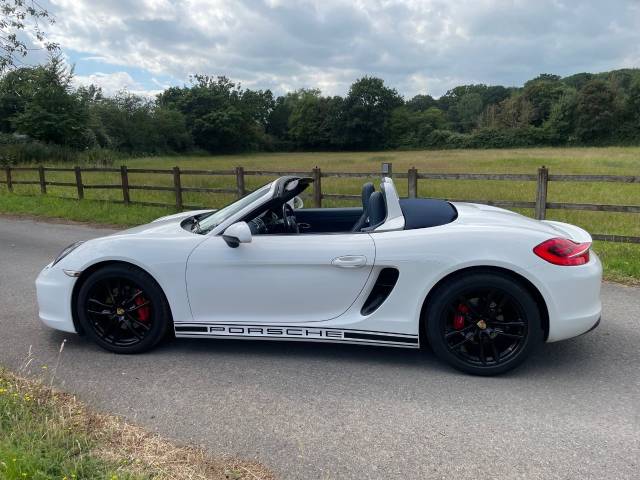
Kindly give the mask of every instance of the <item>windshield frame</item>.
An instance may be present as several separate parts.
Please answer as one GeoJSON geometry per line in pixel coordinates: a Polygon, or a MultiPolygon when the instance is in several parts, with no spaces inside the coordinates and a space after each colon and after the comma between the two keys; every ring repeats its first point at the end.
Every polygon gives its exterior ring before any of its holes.
{"type": "Polygon", "coordinates": [[[195,231],[192,233],[198,233],[202,235],[214,235],[223,230],[228,226],[236,222],[238,218],[241,218],[256,207],[263,204],[271,199],[274,194],[275,185],[277,181],[273,181],[262,186],[245,196],[233,202],[218,210],[212,212],[199,220],[201,228],[200,232],[195,231]],[[223,218],[216,223],[212,227],[207,227],[207,220],[224,212],[223,218]],[[242,203],[242,206],[238,208],[238,203],[242,203]],[[247,202],[250,197],[253,199],[247,202]],[[262,191],[262,195],[257,193],[262,191]],[[256,195],[255,199],[251,196],[256,195]]]}

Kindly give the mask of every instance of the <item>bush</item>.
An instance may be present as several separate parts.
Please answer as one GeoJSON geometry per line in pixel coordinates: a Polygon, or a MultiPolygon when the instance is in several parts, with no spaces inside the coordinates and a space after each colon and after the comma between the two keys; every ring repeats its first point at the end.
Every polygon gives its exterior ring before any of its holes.
{"type": "Polygon", "coordinates": [[[35,163],[40,164],[63,163],[70,163],[100,165],[112,165],[118,158],[123,158],[123,154],[109,149],[95,148],[80,150],[65,146],[40,142],[21,136],[0,133],[0,164],[11,165],[35,163]]]}

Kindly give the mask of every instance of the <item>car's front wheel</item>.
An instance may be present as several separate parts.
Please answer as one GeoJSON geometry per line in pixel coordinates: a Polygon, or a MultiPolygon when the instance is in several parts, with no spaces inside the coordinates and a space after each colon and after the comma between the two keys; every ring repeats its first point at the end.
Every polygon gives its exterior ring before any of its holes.
{"type": "Polygon", "coordinates": [[[503,373],[520,365],[535,347],[543,341],[540,312],[535,300],[522,284],[509,276],[491,272],[476,272],[455,277],[438,287],[426,311],[426,326],[428,340],[436,356],[462,371],[478,375],[493,375],[503,373]]]}
{"type": "Polygon", "coordinates": [[[91,274],[82,285],[77,296],[76,311],[79,322],[87,336],[105,349],[117,353],[139,353],[153,348],[165,335],[171,324],[171,317],[167,302],[161,289],[154,279],[145,272],[133,266],[121,264],[113,264],[100,269],[91,274]]]}

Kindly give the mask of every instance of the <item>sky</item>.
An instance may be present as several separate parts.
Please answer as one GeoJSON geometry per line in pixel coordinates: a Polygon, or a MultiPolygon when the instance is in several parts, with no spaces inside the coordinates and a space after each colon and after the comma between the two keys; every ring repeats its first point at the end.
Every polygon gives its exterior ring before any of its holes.
{"type": "Polygon", "coordinates": [[[75,65],[76,83],[100,85],[108,95],[123,89],[150,96],[169,86],[187,84],[192,73],[224,75],[248,88],[271,89],[276,95],[300,88],[320,88],[325,95],[344,95],[353,81],[365,75],[379,76],[407,98],[420,93],[437,97],[456,85],[472,83],[519,85],[543,72],[565,75],[586,71],[596,72],[625,67],[640,67],[640,0],[528,0],[203,0],[39,0],[57,20],[48,30],[49,36],[60,45],[69,62],[75,65]]]}

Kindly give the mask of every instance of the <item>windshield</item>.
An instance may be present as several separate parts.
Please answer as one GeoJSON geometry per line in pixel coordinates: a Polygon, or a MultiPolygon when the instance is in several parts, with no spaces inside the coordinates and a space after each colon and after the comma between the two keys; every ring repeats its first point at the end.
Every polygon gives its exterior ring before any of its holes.
{"type": "Polygon", "coordinates": [[[255,191],[231,204],[226,206],[199,220],[199,224],[198,233],[207,233],[216,227],[228,218],[240,211],[267,193],[271,186],[271,182],[255,191]]]}

